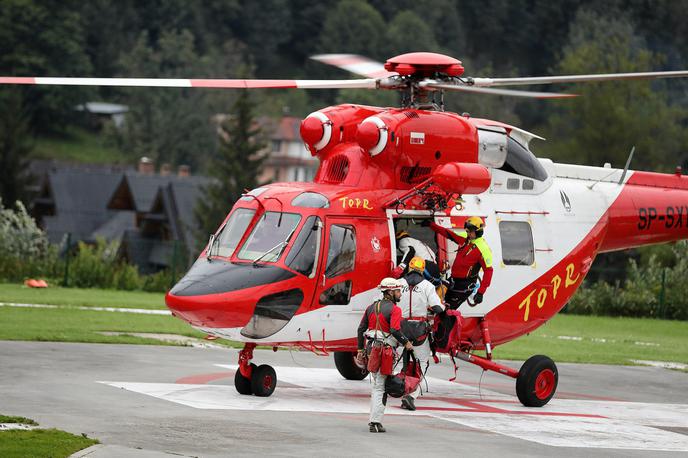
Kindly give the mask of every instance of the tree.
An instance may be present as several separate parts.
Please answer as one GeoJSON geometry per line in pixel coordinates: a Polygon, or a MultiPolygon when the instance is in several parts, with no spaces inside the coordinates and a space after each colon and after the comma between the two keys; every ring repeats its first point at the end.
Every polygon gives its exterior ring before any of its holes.
{"type": "Polygon", "coordinates": [[[260,138],[260,130],[257,126],[253,114],[253,105],[248,91],[243,90],[237,99],[232,110],[232,115],[221,126],[219,136],[220,146],[209,170],[211,176],[215,180],[205,188],[205,198],[200,200],[196,210],[196,218],[201,231],[199,235],[201,243],[209,233],[214,233],[220,223],[225,217],[233,204],[239,199],[246,189],[252,189],[258,186],[258,175],[265,157],[260,153],[265,147],[260,138]]]}
{"type": "Polygon", "coordinates": [[[29,161],[29,155],[32,149],[29,127],[29,118],[23,106],[20,90],[11,90],[0,93],[0,104],[3,108],[3,114],[0,118],[0,200],[12,205],[17,201],[28,202],[28,187],[32,182],[32,178],[28,171],[29,161]]]}
{"type": "Polygon", "coordinates": [[[326,53],[349,53],[360,54],[378,59],[384,58],[384,52],[382,52],[385,24],[384,20],[379,12],[362,0],[342,0],[337,5],[333,12],[326,17],[319,40],[320,44],[320,51],[326,53]]]}
{"type": "MultiPolygon", "coordinates": [[[[75,0],[61,2],[49,0],[44,1],[28,0],[3,0],[0,10],[0,74],[16,76],[89,76],[91,69],[90,61],[85,52],[83,25],[75,0]]],[[[59,132],[74,116],[74,106],[83,102],[94,92],[88,88],[76,87],[52,87],[28,86],[21,89],[31,128],[38,132],[59,132]]],[[[3,114],[7,114],[7,110],[3,110],[3,114]]]]}
{"type": "MultiPolygon", "coordinates": [[[[219,107],[219,102],[227,99],[218,91],[194,88],[189,89],[167,88],[136,88],[123,91],[124,97],[122,101],[130,107],[124,128],[118,138],[120,147],[135,157],[148,156],[160,162],[169,162],[175,164],[187,164],[196,169],[202,168],[204,158],[209,157],[215,149],[215,145],[211,118],[219,107]]],[[[228,77],[229,68],[236,59],[232,43],[212,54],[200,55],[196,52],[194,36],[187,30],[177,31],[164,31],[157,42],[150,44],[151,38],[147,33],[141,34],[132,50],[120,59],[125,75],[135,77],[201,78],[228,77]]]]}
{"type": "MultiPolygon", "coordinates": [[[[672,105],[663,87],[666,83],[641,81],[637,82],[614,82],[581,85],[567,90],[580,94],[579,99],[562,101],[557,105],[544,130],[546,136],[551,139],[547,152],[557,159],[578,163],[602,165],[605,161],[622,168],[632,146],[637,146],[633,164],[635,168],[658,168],[669,169],[676,164],[681,153],[688,145],[688,139],[683,127],[688,117],[687,109],[672,105]]],[[[555,73],[574,74],[652,71],[661,61],[661,57],[646,49],[644,41],[633,33],[634,28],[630,21],[622,16],[606,18],[586,10],[580,10],[570,30],[569,40],[555,73]]]]}
{"type": "Polygon", "coordinates": [[[396,15],[388,25],[385,33],[386,39],[386,53],[391,57],[404,53],[421,51],[434,52],[441,52],[442,50],[435,40],[435,36],[431,27],[422,19],[414,13],[410,11],[402,11],[396,15]]]}

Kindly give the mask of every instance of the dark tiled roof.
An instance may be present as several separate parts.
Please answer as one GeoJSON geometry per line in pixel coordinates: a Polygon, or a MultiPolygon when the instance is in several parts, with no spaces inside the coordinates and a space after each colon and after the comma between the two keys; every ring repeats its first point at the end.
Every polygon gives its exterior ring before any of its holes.
{"type": "Polygon", "coordinates": [[[83,240],[88,238],[95,230],[116,214],[108,209],[106,205],[116,186],[121,177],[121,173],[105,171],[87,171],[76,169],[60,169],[49,172],[47,179],[47,185],[54,204],[55,215],[44,218],[45,229],[52,242],[59,242],[67,232],[71,232],[74,240],[83,240]]]}
{"type": "Polygon", "coordinates": [[[121,240],[125,232],[136,228],[136,216],[134,211],[116,211],[112,217],[99,227],[91,234],[90,239],[94,240],[98,238],[103,238],[108,241],[117,240],[121,240]]]}

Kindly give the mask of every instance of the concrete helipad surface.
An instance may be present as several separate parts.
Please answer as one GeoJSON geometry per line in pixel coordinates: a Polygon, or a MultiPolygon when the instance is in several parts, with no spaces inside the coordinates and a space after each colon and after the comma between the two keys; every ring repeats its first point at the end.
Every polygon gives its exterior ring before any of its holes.
{"type": "Polygon", "coordinates": [[[389,432],[383,435],[367,433],[369,383],[342,380],[330,358],[303,353],[257,351],[253,362],[275,366],[279,380],[276,392],[270,399],[238,395],[233,386],[237,350],[124,345],[0,342],[0,413],[34,418],[44,427],[55,427],[97,438],[104,444],[83,456],[162,456],[162,452],[185,456],[380,456],[384,455],[419,456],[479,453],[483,456],[688,456],[688,374],[661,368],[559,364],[560,382],[557,396],[543,409],[524,408],[515,397],[513,380],[462,363],[457,383],[447,381],[454,374],[450,362],[429,368],[428,391],[417,402],[417,412],[401,411],[396,400],[390,401],[384,423],[389,432]]]}

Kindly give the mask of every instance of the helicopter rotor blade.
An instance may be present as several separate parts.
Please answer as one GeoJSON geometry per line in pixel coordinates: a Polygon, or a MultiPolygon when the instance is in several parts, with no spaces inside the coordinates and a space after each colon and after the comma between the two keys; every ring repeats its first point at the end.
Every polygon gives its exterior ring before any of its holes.
{"type": "Polygon", "coordinates": [[[366,79],[344,80],[280,80],[258,79],[179,79],[157,78],[89,78],[67,77],[0,77],[0,84],[25,85],[90,86],[140,87],[217,88],[243,89],[264,88],[326,89],[345,89],[349,88],[370,89],[377,88],[378,80],[370,78],[366,79]]]}
{"type": "Polygon", "coordinates": [[[354,74],[370,78],[384,78],[397,75],[397,72],[390,72],[385,69],[383,64],[366,57],[354,54],[318,54],[309,57],[313,60],[342,69],[354,74]]]}
{"type": "Polygon", "coordinates": [[[503,96],[509,96],[529,98],[544,99],[569,98],[578,96],[578,94],[574,94],[547,92],[524,91],[486,87],[479,87],[464,85],[458,85],[442,83],[433,83],[429,82],[420,84],[424,87],[471,93],[485,94],[503,96]]]}
{"type": "Polygon", "coordinates": [[[550,84],[565,83],[588,82],[596,82],[622,80],[634,80],[685,77],[688,76],[688,71],[680,71],[645,72],[629,73],[594,74],[534,77],[498,78],[470,78],[469,83],[476,87],[490,87],[501,86],[524,85],[550,84]]]}

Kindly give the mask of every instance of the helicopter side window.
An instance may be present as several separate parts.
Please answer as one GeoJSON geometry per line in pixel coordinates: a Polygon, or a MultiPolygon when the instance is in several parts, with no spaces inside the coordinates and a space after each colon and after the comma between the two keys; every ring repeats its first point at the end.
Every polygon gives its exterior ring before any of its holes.
{"type": "Polygon", "coordinates": [[[507,138],[507,155],[505,163],[499,169],[508,172],[535,179],[539,181],[543,181],[547,179],[547,173],[543,166],[531,152],[511,137],[507,138]]]}
{"type": "Polygon", "coordinates": [[[263,214],[245,243],[238,253],[238,258],[243,260],[272,262],[276,262],[280,257],[292,236],[301,219],[299,214],[275,212],[267,212],[263,214]]]}
{"type": "Polygon", "coordinates": [[[348,305],[350,301],[352,284],[352,280],[346,280],[346,281],[338,283],[322,292],[319,298],[319,302],[323,305],[348,305]]]}
{"type": "Polygon", "coordinates": [[[355,262],[356,245],[354,228],[352,226],[338,225],[332,225],[330,228],[330,236],[325,275],[328,279],[353,270],[355,262]]]}
{"type": "Polygon", "coordinates": [[[235,210],[223,228],[218,236],[216,256],[230,257],[235,250],[257,210],[252,209],[240,208],[235,210]]]}
{"type": "Polygon", "coordinates": [[[322,224],[320,219],[316,216],[310,216],[304,224],[291,249],[285,260],[287,266],[296,271],[311,278],[315,275],[315,270],[318,248],[320,246],[321,230],[322,224]]]}
{"type": "Polygon", "coordinates": [[[500,221],[499,226],[502,250],[502,258],[505,265],[520,265],[529,266],[534,263],[534,248],[532,232],[530,224],[526,222],[506,221],[500,221]]]}

